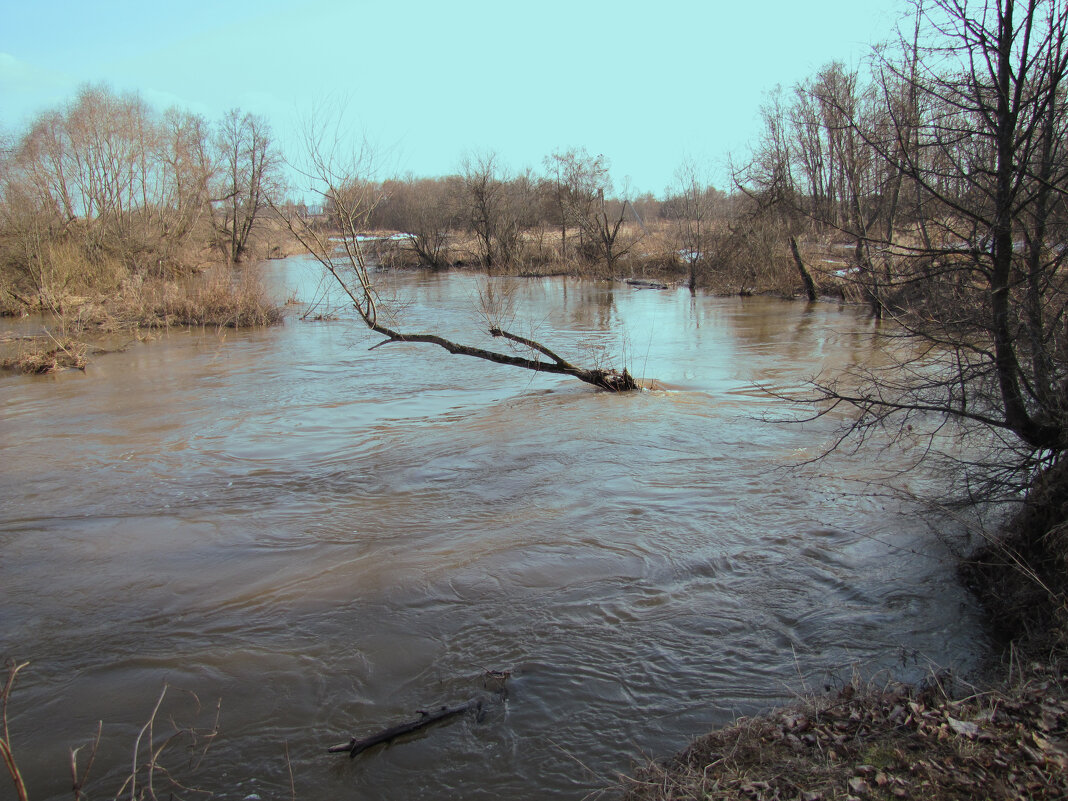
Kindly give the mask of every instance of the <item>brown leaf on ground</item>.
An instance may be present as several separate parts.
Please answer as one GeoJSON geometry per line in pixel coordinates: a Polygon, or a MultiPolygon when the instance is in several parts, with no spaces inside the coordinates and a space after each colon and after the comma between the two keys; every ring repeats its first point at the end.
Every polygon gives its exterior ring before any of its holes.
{"type": "Polygon", "coordinates": [[[830,801],[911,798],[969,801],[976,798],[1068,799],[1068,658],[1062,663],[1031,666],[1015,684],[962,698],[949,697],[938,682],[934,688],[914,689],[910,698],[900,693],[858,688],[852,692],[810,699],[801,706],[738,722],[695,741],[691,747],[671,760],[643,768],[626,786],[627,801],[723,801],[731,799],[830,801]]]}

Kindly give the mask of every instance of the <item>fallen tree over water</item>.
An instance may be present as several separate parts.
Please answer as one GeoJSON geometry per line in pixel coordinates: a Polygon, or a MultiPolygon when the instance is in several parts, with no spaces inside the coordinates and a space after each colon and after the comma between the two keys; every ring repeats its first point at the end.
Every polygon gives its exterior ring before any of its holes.
{"type": "MultiPolygon", "coordinates": [[[[329,221],[327,226],[274,205],[274,210],[284,224],[310,255],[317,260],[351,301],[356,312],[370,330],[386,338],[374,347],[397,342],[431,344],[455,355],[462,355],[537,372],[571,376],[586,383],[611,391],[639,390],[639,384],[626,369],[580,367],[570,362],[540,342],[506,331],[499,324],[489,323],[486,332],[495,338],[506,340],[519,351],[511,354],[457,342],[435,333],[407,333],[385,323],[380,312],[380,296],[370,272],[364,242],[369,218],[379,199],[378,186],[359,177],[371,171],[366,149],[344,157],[337,135],[332,141],[327,139],[325,127],[311,123],[304,134],[309,164],[302,172],[312,185],[311,189],[322,197],[329,221]]],[[[495,317],[494,310],[487,307],[487,299],[483,298],[483,313],[488,322],[495,317]]]]}

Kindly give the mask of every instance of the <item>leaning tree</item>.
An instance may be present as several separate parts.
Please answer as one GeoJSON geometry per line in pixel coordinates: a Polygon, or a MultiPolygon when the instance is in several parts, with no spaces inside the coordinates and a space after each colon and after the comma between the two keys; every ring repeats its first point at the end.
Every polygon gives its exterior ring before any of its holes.
{"type": "Polygon", "coordinates": [[[640,386],[626,369],[590,368],[576,365],[540,342],[505,330],[497,322],[492,308],[484,309],[489,334],[510,344],[515,352],[507,353],[457,342],[435,333],[403,332],[385,311],[365,247],[368,220],[380,198],[380,186],[365,176],[371,175],[371,150],[365,145],[351,149],[340,134],[340,120],[325,124],[320,120],[306,124],[303,134],[307,162],[299,171],[321,198],[329,218],[325,226],[275,206],[275,210],[291,233],[343,291],[361,320],[371,330],[385,338],[374,347],[392,343],[418,343],[435,345],[454,355],[462,355],[539,372],[571,376],[594,386],[611,391],[637,390],[640,386]]]}

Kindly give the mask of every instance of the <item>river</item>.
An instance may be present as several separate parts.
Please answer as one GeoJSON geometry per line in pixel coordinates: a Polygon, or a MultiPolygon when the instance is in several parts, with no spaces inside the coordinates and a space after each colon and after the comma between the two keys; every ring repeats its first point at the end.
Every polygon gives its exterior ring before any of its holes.
{"type": "MultiPolygon", "coordinates": [[[[176,775],[225,799],[289,799],[291,778],[301,799],[579,799],[652,756],[667,755],[717,723],[862,674],[917,679],[935,667],[969,671],[984,652],[977,611],[954,579],[954,561],[917,509],[857,483],[898,466],[891,453],[844,456],[801,469],[833,435],[833,419],[800,425],[771,420],[787,410],[756,386],[796,390],[815,372],[881,359],[875,325],[862,309],[759,298],[720,298],[566,279],[492,279],[517,312],[512,328],[587,362],[600,355],[575,349],[583,343],[624,357],[633,374],[656,383],[650,391],[613,396],[577,382],[446,354],[432,347],[393,344],[369,350],[376,340],[348,316],[303,323],[298,314],[320,291],[310,262],[292,259],[264,266],[281,297],[294,299],[286,325],[262,331],[177,331],[94,360],[87,369],[43,377],[0,376],[0,657],[27,660],[9,706],[11,742],[33,799],[70,798],[69,749],[87,743],[103,720],[103,739],[91,779],[112,795],[132,766],[134,743],[163,688],[169,687],[153,733],[163,737],[175,723],[210,728],[218,706],[219,730],[202,761],[190,767],[179,747],[160,758],[176,775]],[[324,753],[327,746],[413,718],[418,710],[484,696],[484,712],[354,759],[324,753]],[[505,698],[484,688],[486,670],[510,671],[505,698]]],[[[475,326],[479,276],[409,272],[386,278],[412,326],[458,334],[475,326]]],[[[907,477],[918,492],[936,489],[938,478],[915,470],[907,477]]]]}

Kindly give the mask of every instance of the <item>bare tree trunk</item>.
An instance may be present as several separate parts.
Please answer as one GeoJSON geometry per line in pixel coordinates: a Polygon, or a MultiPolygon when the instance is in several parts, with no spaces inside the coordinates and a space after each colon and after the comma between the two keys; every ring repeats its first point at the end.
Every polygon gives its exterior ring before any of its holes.
{"type": "Polygon", "coordinates": [[[814,302],[818,300],[818,294],[813,279],[803,263],[795,236],[790,236],[790,243],[791,251],[796,266],[800,274],[805,287],[807,296],[810,302],[814,302]]]}

